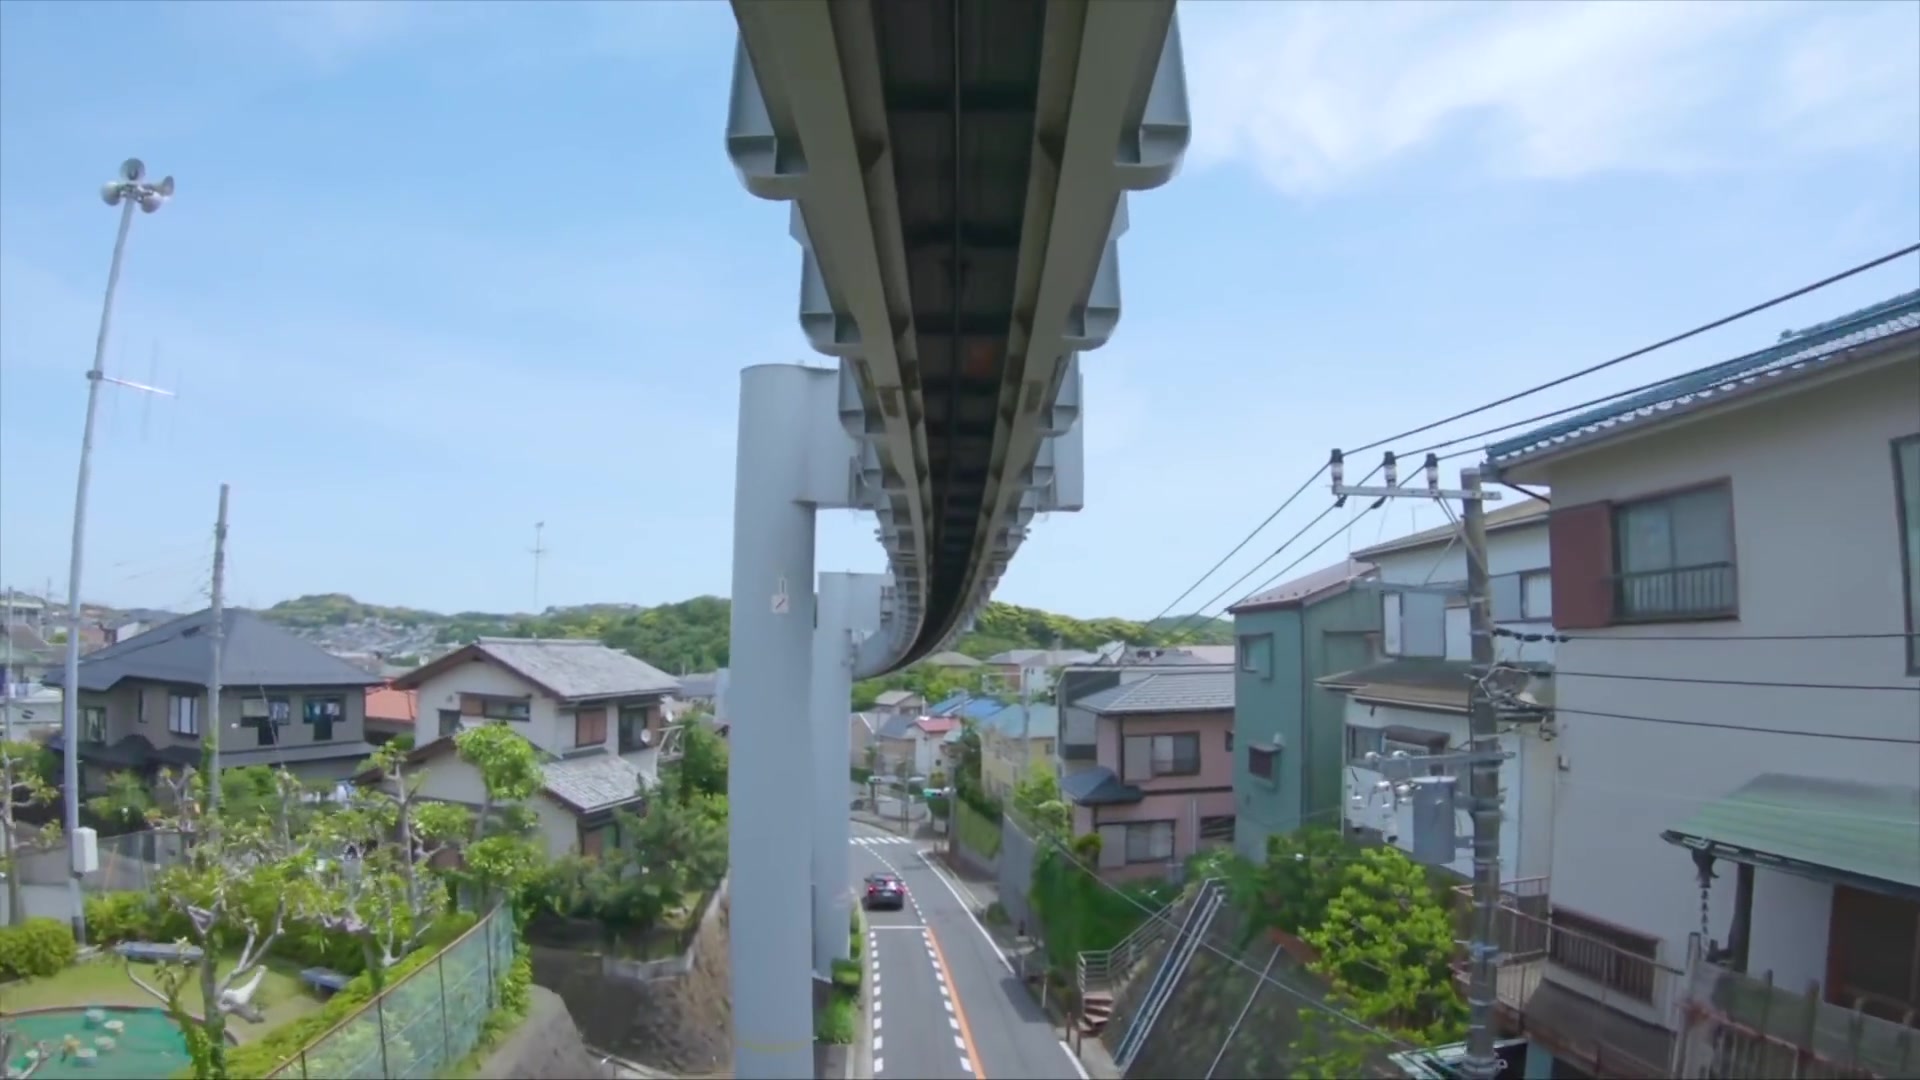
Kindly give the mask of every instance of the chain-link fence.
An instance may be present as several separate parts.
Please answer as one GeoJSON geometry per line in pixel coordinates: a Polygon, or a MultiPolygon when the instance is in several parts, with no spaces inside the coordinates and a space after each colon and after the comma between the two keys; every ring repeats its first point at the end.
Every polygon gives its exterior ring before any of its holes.
{"type": "Polygon", "coordinates": [[[385,989],[380,995],[325,1034],[270,1076],[303,1080],[391,1080],[438,1077],[475,1048],[487,1017],[498,1007],[515,951],[516,930],[511,908],[502,904],[422,967],[385,989]]]}

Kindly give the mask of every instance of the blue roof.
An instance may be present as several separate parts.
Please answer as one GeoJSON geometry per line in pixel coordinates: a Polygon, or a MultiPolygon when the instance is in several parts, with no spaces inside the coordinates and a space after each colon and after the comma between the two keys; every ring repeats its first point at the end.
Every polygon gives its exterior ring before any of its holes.
{"type": "Polygon", "coordinates": [[[1689,373],[1599,407],[1488,446],[1488,458],[1496,464],[1505,464],[1527,455],[1568,446],[1628,424],[1645,423],[1713,403],[1739,393],[1837,367],[1863,355],[1854,351],[1860,346],[1920,328],[1920,291],[1914,291],[1785,337],[1774,346],[1689,373]]]}
{"type": "Polygon", "coordinates": [[[983,722],[983,726],[988,726],[1008,736],[1019,736],[1024,729],[1028,738],[1058,738],[1058,712],[1055,706],[1038,702],[1031,706],[1011,705],[995,713],[983,722]]]}
{"type": "Polygon", "coordinates": [[[964,692],[956,692],[945,699],[931,706],[927,711],[928,715],[939,716],[951,715],[969,700],[969,695],[964,692]]]}
{"type": "Polygon", "coordinates": [[[990,698],[975,698],[965,702],[958,711],[961,717],[974,720],[983,720],[1009,708],[1006,704],[990,698]]]}

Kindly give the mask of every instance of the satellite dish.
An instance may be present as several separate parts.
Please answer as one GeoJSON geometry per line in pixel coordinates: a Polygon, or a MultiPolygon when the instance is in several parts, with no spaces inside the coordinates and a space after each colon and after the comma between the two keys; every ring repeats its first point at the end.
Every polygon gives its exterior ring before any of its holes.
{"type": "Polygon", "coordinates": [[[638,734],[638,742],[643,747],[649,746],[652,741],[652,733],[650,729],[642,728],[638,734]]]}

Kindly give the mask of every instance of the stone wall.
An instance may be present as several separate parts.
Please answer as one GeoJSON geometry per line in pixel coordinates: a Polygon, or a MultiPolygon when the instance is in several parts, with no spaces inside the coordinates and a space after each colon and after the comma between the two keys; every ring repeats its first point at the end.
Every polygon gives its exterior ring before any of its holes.
{"type": "Polygon", "coordinates": [[[587,1049],[565,1003],[555,993],[536,985],[531,991],[528,1014],[521,1023],[482,1063],[476,1075],[483,1080],[580,1080],[584,1078],[609,1076],[610,1072],[587,1049]]]}
{"type": "Polygon", "coordinates": [[[728,940],[729,904],[723,893],[709,906],[684,960],[649,965],[655,976],[637,981],[620,961],[610,965],[597,953],[533,946],[534,981],[561,997],[587,1044],[642,1065],[676,1075],[710,1075],[730,1068],[733,1035],[729,979],[728,940]],[[662,968],[683,967],[683,974],[662,974],[662,968]]]}
{"type": "Polygon", "coordinates": [[[1002,829],[1003,835],[997,870],[999,899],[1003,909],[1015,926],[1025,926],[1031,931],[1038,925],[1032,914],[1030,896],[1036,849],[1035,841],[1015,824],[1013,815],[1003,816],[1002,829]]]}

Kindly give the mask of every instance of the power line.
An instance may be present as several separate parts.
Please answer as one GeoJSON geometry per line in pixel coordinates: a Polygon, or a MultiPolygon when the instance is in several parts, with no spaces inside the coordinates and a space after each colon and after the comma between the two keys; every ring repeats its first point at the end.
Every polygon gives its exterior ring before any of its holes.
{"type": "Polygon", "coordinates": [[[1728,315],[1631,351],[1490,402],[1355,448],[1347,453],[1360,453],[1406,439],[1593,374],[1711,331],[1920,251],[1920,243],[1913,244],[1728,315]]]}
{"type": "Polygon", "coordinates": [[[1842,690],[1920,693],[1920,685],[1889,685],[1722,679],[1699,677],[1646,675],[1568,671],[1556,669],[1538,674],[1559,679],[1567,677],[1745,687],[1820,690],[1842,690]]]}
{"type": "Polygon", "coordinates": [[[1224,556],[1189,586],[1149,622],[1155,621],[1165,616],[1238,553],[1317,481],[1328,467],[1323,464],[1257,526],[1252,530],[1224,556]]]}
{"type": "Polygon", "coordinates": [[[1555,714],[1576,715],[1635,722],[1736,731],[1749,733],[1834,739],[1839,741],[1862,742],[1905,746],[1920,745],[1920,738],[1902,738],[1887,736],[1875,736],[1793,729],[1767,728],[1731,723],[1694,720],[1682,720],[1568,708],[1556,704],[1550,708],[1555,714]]]}
{"type": "Polygon", "coordinates": [[[1558,643],[1574,642],[1593,643],[1682,642],[1788,642],[1894,640],[1912,638],[1920,635],[1897,632],[1758,635],[1717,635],[1697,634],[1675,635],[1637,634],[1620,637],[1550,632],[1523,632],[1497,627],[1494,632],[1498,636],[1531,643],[1543,642],[1558,643]]]}

